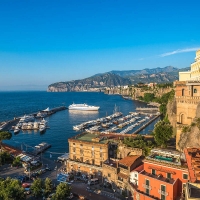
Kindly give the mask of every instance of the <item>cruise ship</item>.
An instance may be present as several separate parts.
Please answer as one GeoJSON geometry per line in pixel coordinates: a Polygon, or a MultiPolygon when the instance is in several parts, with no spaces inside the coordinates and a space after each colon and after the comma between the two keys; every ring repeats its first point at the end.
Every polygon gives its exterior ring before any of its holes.
{"type": "Polygon", "coordinates": [[[84,103],[85,104],[74,104],[74,103],[67,108],[70,110],[74,110],[89,111],[96,111],[101,107],[97,106],[91,106],[84,103]]]}

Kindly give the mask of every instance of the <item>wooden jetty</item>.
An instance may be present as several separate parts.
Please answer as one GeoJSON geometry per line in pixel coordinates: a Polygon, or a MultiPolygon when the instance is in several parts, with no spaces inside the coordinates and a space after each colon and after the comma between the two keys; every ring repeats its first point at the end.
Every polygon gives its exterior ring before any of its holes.
{"type": "Polygon", "coordinates": [[[145,124],[143,125],[138,129],[131,134],[129,135],[133,135],[138,133],[150,124],[162,114],[158,114],[160,115],[157,115],[145,124]]]}

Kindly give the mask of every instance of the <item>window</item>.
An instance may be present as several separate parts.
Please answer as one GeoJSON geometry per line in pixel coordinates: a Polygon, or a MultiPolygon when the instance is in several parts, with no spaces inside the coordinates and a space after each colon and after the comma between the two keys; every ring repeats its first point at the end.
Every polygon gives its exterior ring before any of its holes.
{"type": "Polygon", "coordinates": [[[80,147],[83,147],[83,144],[80,144],[80,147]]]}
{"type": "Polygon", "coordinates": [[[75,145],[75,143],[72,144],[75,145]]]}
{"type": "Polygon", "coordinates": [[[156,175],[156,170],[154,169],[152,169],[152,174],[155,175],[156,175]]]}
{"type": "Polygon", "coordinates": [[[83,157],[80,157],[80,161],[83,162],[83,157]]]}
{"type": "Polygon", "coordinates": [[[166,200],[165,194],[166,190],[166,186],[165,185],[161,185],[161,200],[166,200]]]}
{"type": "Polygon", "coordinates": [[[186,180],[188,179],[188,175],[187,174],[183,174],[183,179],[187,179],[186,180]]]}
{"type": "Polygon", "coordinates": [[[123,178],[119,177],[118,176],[118,180],[123,181],[123,178]]]}
{"type": "Polygon", "coordinates": [[[183,183],[182,188],[183,192],[185,190],[186,184],[187,183],[183,183]]]}
{"type": "Polygon", "coordinates": [[[104,154],[100,153],[100,157],[102,158],[102,155],[104,154]]]}
{"type": "Polygon", "coordinates": [[[108,177],[111,177],[111,175],[112,174],[108,173],[108,177]]]}
{"type": "Polygon", "coordinates": [[[77,151],[76,150],[75,146],[73,149],[73,152],[77,151]]]}
{"type": "Polygon", "coordinates": [[[167,173],[167,178],[170,179],[171,179],[171,173],[167,173]]]}
{"type": "Polygon", "coordinates": [[[146,189],[146,193],[148,196],[150,192],[149,189],[149,184],[150,184],[149,180],[146,179],[145,181],[146,189]]]}
{"type": "Polygon", "coordinates": [[[184,89],[182,89],[182,96],[184,96],[184,89]]]}
{"type": "Polygon", "coordinates": [[[80,149],[80,153],[83,154],[84,150],[83,152],[83,149],[80,149]]]}
{"type": "Polygon", "coordinates": [[[73,159],[74,160],[76,160],[76,156],[74,154],[73,159]]]}
{"type": "Polygon", "coordinates": [[[137,174],[135,174],[135,178],[137,178],[137,174]]]}
{"type": "Polygon", "coordinates": [[[193,89],[195,90],[192,92],[197,93],[197,89],[193,89]]]}
{"type": "Polygon", "coordinates": [[[94,159],[92,159],[92,165],[94,165],[94,159]]]}

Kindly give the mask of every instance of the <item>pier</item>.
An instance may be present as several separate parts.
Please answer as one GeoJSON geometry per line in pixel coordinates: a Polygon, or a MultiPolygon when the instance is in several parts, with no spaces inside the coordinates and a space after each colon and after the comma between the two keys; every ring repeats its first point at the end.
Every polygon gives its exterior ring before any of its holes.
{"type": "MultiPolygon", "coordinates": [[[[20,115],[20,117],[16,117],[12,120],[6,121],[1,123],[0,128],[1,131],[8,131],[12,128],[11,127],[16,125],[19,121],[21,117],[20,115]]],[[[50,115],[54,114],[59,111],[65,110],[68,108],[65,106],[59,106],[61,107],[57,107],[52,109],[47,112],[47,116],[46,117],[50,116],[50,115]]],[[[34,112],[36,113],[27,114],[29,115],[33,115],[34,117],[36,116],[38,112],[34,112]]]]}
{"type": "Polygon", "coordinates": [[[138,133],[150,124],[160,116],[162,114],[159,114],[154,117],[149,121],[145,124],[143,125],[138,129],[131,134],[129,135],[133,135],[138,133]]]}
{"type": "Polygon", "coordinates": [[[136,110],[139,111],[154,111],[152,112],[157,111],[159,111],[159,108],[153,107],[151,108],[147,107],[149,108],[141,107],[137,107],[136,110]]]}
{"type": "Polygon", "coordinates": [[[34,147],[34,151],[32,152],[31,153],[35,155],[37,155],[41,153],[47,149],[51,147],[51,145],[47,143],[44,142],[34,147]]]}

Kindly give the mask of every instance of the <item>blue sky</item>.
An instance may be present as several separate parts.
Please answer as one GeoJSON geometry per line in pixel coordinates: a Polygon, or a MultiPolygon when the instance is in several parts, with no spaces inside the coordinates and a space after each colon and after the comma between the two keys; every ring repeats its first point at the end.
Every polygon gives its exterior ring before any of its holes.
{"type": "Polygon", "coordinates": [[[188,67],[194,60],[196,49],[200,48],[200,39],[199,12],[200,0],[194,0],[187,1],[175,0],[83,0],[17,0],[0,0],[0,90],[21,90],[25,89],[32,90],[46,90],[48,85],[55,82],[72,80],[85,78],[93,75],[97,73],[101,73],[113,70],[128,70],[161,67],[170,65],[179,68],[188,67]]]}

